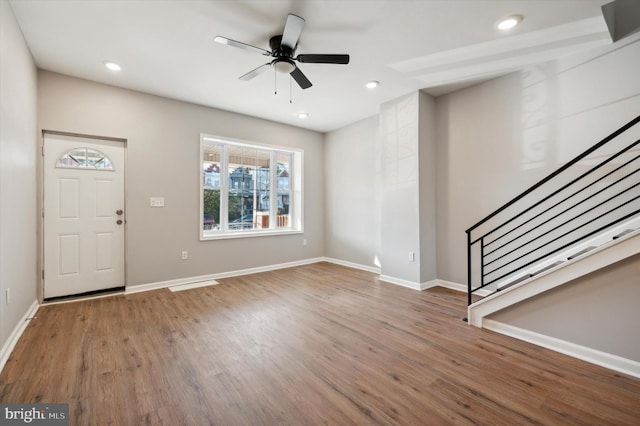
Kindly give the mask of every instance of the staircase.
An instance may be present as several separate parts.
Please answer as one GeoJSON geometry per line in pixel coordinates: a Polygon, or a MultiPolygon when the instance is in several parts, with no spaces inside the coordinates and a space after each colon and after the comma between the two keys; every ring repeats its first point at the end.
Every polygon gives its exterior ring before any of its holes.
{"type": "Polygon", "coordinates": [[[481,328],[486,316],[631,256],[640,252],[640,116],[638,116],[467,230],[468,254],[468,322],[481,328]]]}
{"type": "Polygon", "coordinates": [[[567,283],[632,256],[640,252],[640,225],[637,229],[626,229],[612,236],[608,233],[603,237],[597,238],[601,240],[609,235],[609,240],[597,246],[590,244],[585,248],[560,260],[556,260],[541,268],[531,272],[525,272],[523,276],[502,285],[494,292],[469,306],[468,315],[469,323],[478,327],[484,327],[483,320],[488,316],[512,305],[567,283]]]}

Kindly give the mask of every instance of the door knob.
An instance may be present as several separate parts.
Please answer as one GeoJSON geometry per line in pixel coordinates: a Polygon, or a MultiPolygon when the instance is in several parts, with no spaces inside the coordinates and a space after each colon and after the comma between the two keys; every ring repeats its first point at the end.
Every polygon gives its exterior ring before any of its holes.
{"type": "Polygon", "coordinates": [[[117,216],[118,215],[122,215],[123,214],[123,210],[120,209],[116,211],[117,216]]]}
{"type": "Polygon", "coordinates": [[[120,225],[124,222],[120,219],[118,219],[116,223],[119,225],[120,225]]]}

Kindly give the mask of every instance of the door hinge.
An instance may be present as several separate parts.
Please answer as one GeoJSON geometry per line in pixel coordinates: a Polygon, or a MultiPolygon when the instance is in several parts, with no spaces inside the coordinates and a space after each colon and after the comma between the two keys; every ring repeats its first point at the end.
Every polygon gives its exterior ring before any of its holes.
{"type": "Polygon", "coordinates": [[[44,145],[42,145],[41,148],[41,154],[44,158],[44,145]]]}
{"type": "Polygon", "coordinates": [[[42,277],[43,281],[45,277],[45,272],[43,268],[42,270],[42,277]]]}

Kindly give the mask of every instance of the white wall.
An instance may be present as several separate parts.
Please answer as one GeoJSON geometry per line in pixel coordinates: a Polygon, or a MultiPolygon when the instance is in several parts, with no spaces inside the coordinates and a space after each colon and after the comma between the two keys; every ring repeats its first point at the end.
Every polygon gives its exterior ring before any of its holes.
{"type": "Polygon", "coordinates": [[[371,268],[378,268],[374,260],[380,258],[380,231],[381,227],[380,192],[379,119],[376,115],[327,134],[325,138],[324,154],[325,158],[324,178],[325,182],[325,253],[327,257],[371,268]]]}
{"type": "Polygon", "coordinates": [[[438,279],[466,284],[466,229],[554,170],[638,115],[640,111],[640,41],[624,46],[620,44],[537,66],[440,97],[437,101],[436,116],[438,139],[438,279]]]}
{"type": "Polygon", "coordinates": [[[37,111],[37,79],[36,68],[8,2],[0,0],[0,227],[0,347],[4,346],[11,333],[36,299],[37,277],[37,231],[38,226],[36,205],[37,111]],[[10,289],[11,303],[6,305],[6,289],[10,289]]]}
{"type": "Polygon", "coordinates": [[[123,138],[127,139],[127,190],[126,205],[127,227],[127,286],[226,272],[308,259],[324,256],[323,173],[324,169],[323,134],[268,121],[95,83],[40,70],[38,98],[40,129],[123,138]],[[256,142],[304,149],[304,234],[208,241],[199,241],[199,136],[200,132],[256,142]],[[149,197],[164,197],[166,206],[162,208],[149,208],[149,197]],[[189,259],[183,262],[179,256],[183,250],[189,251],[189,259]],[[307,239],[308,245],[303,247],[302,240],[307,239]]]}

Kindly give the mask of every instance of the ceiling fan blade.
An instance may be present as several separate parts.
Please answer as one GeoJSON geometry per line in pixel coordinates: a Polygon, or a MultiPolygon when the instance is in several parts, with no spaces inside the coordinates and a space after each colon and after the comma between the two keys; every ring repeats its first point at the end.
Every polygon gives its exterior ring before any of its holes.
{"type": "Polygon", "coordinates": [[[240,42],[223,37],[219,36],[215,36],[214,41],[216,42],[234,47],[256,52],[261,54],[265,56],[270,56],[271,52],[261,48],[240,42]]]}
{"type": "Polygon", "coordinates": [[[297,66],[290,74],[290,75],[297,83],[302,89],[306,89],[312,86],[312,84],[297,66]]]}
{"type": "Polygon", "coordinates": [[[262,65],[251,71],[239,77],[240,80],[247,81],[263,73],[269,69],[270,67],[271,69],[271,63],[267,63],[263,65],[262,65]]]}
{"type": "Polygon", "coordinates": [[[286,46],[294,50],[296,46],[305,22],[305,20],[297,15],[289,14],[287,18],[284,30],[281,41],[281,45],[286,46]]]}
{"type": "Polygon", "coordinates": [[[296,57],[296,60],[302,63],[314,63],[337,64],[348,64],[350,59],[349,54],[301,54],[296,57]]]}

